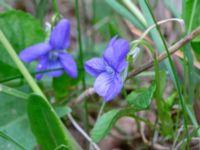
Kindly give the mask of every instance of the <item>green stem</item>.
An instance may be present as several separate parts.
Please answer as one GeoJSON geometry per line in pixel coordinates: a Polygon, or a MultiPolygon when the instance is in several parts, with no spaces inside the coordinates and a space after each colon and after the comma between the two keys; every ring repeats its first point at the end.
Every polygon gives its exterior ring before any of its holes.
{"type": "Polygon", "coordinates": [[[52,3],[54,11],[56,15],[59,15],[59,10],[57,2],[57,0],[53,0],[53,3],[52,3]]]}
{"type": "MultiPolygon", "coordinates": [[[[79,50],[80,66],[81,64],[80,71],[82,74],[82,87],[84,91],[86,89],[85,74],[83,66],[84,65],[83,60],[83,51],[82,46],[81,31],[80,22],[79,9],[78,0],[75,0],[75,9],[76,13],[77,25],[78,36],[79,50]]],[[[87,133],[88,131],[89,126],[88,123],[89,123],[88,118],[88,110],[87,101],[84,101],[83,108],[84,106],[84,126],[87,133]]]]}
{"type": "Polygon", "coordinates": [[[156,88],[156,101],[159,112],[159,115],[161,115],[160,108],[162,110],[163,109],[161,104],[162,96],[161,98],[160,87],[160,81],[159,68],[159,64],[155,53],[153,54],[154,62],[154,66],[155,74],[156,88]]]}
{"type": "Polygon", "coordinates": [[[82,73],[82,81],[83,91],[86,87],[85,78],[85,75],[83,65],[84,65],[83,60],[83,51],[82,46],[81,31],[80,22],[79,11],[78,0],[75,0],[75,6],[76,12],[77,24],[78,36],[79,50],[80,63],[81,67],[80,69],[82,73]]]}
{"type": "Polygon", "coordinates": [[[163,110],[162,99],[162,97],[160,91],[160,80],[159,67],[159,63],[155,52],[154,51],[154,50],[149,43],[143,40],[141,40],[141,43],[149,49],[153,58],[154,62],[155,79],[156,85],[156,93],[155,95],[156,99],[155,97],[157,108],[158,108],[157,111],[158,109],[158,114],[161,115],[163,110]]]}
{"type": "Polygon", "coordinates": [[[19,58],[17,54],[7,39],[4,35],[2,31],[0,29],[0,40],[3,45],[7,51],[14,62],[15,63],[22,74],[27,81],[30,86],[35,93],[41,96],[46,100],[45,96],[39,87],[36,83],[35,81],[26,68],[19,58]]]}

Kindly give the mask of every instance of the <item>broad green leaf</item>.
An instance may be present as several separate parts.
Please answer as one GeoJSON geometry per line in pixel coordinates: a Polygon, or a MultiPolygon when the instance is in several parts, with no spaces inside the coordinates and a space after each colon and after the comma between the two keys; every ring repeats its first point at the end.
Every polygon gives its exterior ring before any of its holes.
{"type": "MultiPolygon", "coordinates": [[[[41,42],[43,42],[45,38],[45,33],[43,30],[41,25],[34,17],[27,13],[21,11],[11,10],[12,11],[7,11],[3,13],[0,13],[0,27],[4,34],[11,44],[16,51],[18,53],[25,48],[31,45],[41,42]]],[[[5,70],[4,68],[4,71],[0,73],[0,80],[2,80],[2,78],[7,78],[12,75],[12,73],[16,75],[19,72],[15,70],[17,69],[12,69],[16,67],[12,60],[10,58],[7,52],[4,48],[0,42],[0,58],[1,58],[0,62],[0,66],[4,65],[2,66],[7,69],[5,70]]]]}
{"type": "Polygon", "coordinates": [[[91,132],[91,136],[94,141],[94,142],[98,142],[103,138],[105,137],[115,124],[117,120],[124,116],[134,116],[134,113],[140,110],[133,108],[135,107],[129,107],[127,108],[119,109],[115,109],[108,112],[102,115],[97,121],[94,127],[91,132]]]}
{"type": "Polygon", "coordinates": [[[0,131],[0,138],[2,138],[9,142],[13,144],[17,147],[22,150],[25,150],[25,148],[18,143],[13,139],[7,135],[0,131]]]}
{"type": "Polygon", "coordinates": [[[45,150],[53,150],[57,148],[58,146],[63,145],[68,148],[66,149],[68,150],[75,150],[79,149],[78,147],[73,140],[72,136],[65,130],[64,126],[59,119],[55,113],[55,112],[48,102],[38,95],[33,94],[29,97],[28,102],[28,115],[31,127],[32,130],[37,140],[39,145],[45,150]]]}
{"type": "MultiPolygon", "coordinates": [[[[36,142],[33,135],[32,135],[29,124],[28,119],[26,112],[26,108],[27,102],[26,100],[15,97],[2,93],[0,93],[0,111],[1,109],[0,118],[0,131],[10,137],[16,142],[20,144],[22,146],[27,150],[31,150],[36,146],[36,142]]],[[[17,147],[17,146],[2,138],[0,138],[0,150],[21,150],[21,149],[17,147]]]]}
{"type": "MultiPolygon", "coordinates": [[[[198,0],[183,0],[183,12],[182,16],[185,22],[186,27],[187,31],[187,33],[191,32],[191,31],[199,26],[200,26],[200,16],[199,14],[200,4],[198,0]]],[[[198,59],[199,61],[200,59],[200,36],[197,37],[193,40],[192,40],[191,44],[198,59]]]]}
{"type": "Polygon", "coordinates": [[[25,93],[21,91],[14,88],[12,88],[2,84],[0,84],[0,92],[2,92],[10,95],[18,98],[23,99],[23,100],[28,98],[28,95],[25,93]]]}
{"type": "Polygon", "coordinates": [[[130,13],[128,9],[127,9],[118,2],[116,1],[118,0],[106,0],[106,1],[110,7],[111,7],[118,13],[127,19],[134,25],[141,30],[144,30],[145,29],[145,25],[142,24],[135,16],[130,13]]]}
{"type": "Polygon", "coordinates": [[[156,89],[156,84],[153,82],[151,86],[149,88],[135,91],[131,92],[127,97],[128,104],[135,107],[136,108],[140,109],[144,109],[148,108],[150,104],[154,93],[156,89]]]}
{"type": "Polygon", "coordinates": [[[0,76],[0,82],[5,81],[3,80],[10,78],[8,77],[13,77],[17,75],[18,74],[20,74],[18,70],[15,68],[11,67],[11,66],[0,61],[0,69],[1,67],[0,76]]]}
{"type": "MultiPolygon", "coordinates": [[[[1,13],[0,16],[0,27],[4,34],[16,51],[18,53],[25,48],[31,45],[41,42],[43,42],[45,38],[45,33],[40,24],[34,17],[27,13],[20,11],[12,10],[10,11],[6,11],[5,13],[1,13]]],[[[1,61],[10,65],[13,66],[11,59],[9,59],[9,56],[2,45],[0,44],[0,52],[1,61]]]]}

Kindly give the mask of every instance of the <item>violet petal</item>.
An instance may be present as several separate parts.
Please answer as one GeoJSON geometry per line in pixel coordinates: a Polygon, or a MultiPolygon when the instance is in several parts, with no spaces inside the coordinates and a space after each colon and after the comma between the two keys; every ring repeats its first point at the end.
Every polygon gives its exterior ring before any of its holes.
{"type": "Polygon", "coordinates": [[[59,60],[54,60],[56,61],[49,61],[48,64],[48,70],[54,70],[56,71],[52,71],[45,73],[50,77],[57,77],[61,76],[64,72],[63,70],[56,70],[58,69],[62,69],[63,67],[61,63],[60,64],[59,60]]]}
{"type": "Polygon", "coordinates": [[[69,54],[65,53],[60,53],[59,56],[60,61],[65,70],[68,74],[70,76],[73,78],[76,78],[77,76],[77,67],[76,62],[75,62],[73,57],[69,54]]]}
{"type": "Polygon", "coordinates": [[[119,94],[123,86],[122,80],[119,74],[115,74],[114,76],[105,72],[103,73],[102,73],[97,77],[95,82],[94,84],[94,88],[98,95],[99,95],[103,97],[104,97],[105,101],[109,101],[111,100],[119,94]]]}
{"type": "Polygon", "coordinates": [[[50,37],[50,41],[49,41],[52,46],[55,50],[60,50],[68,48],[70,44],[70,22],[66,19],[62,19],[54,28],[52,32],[51,33],[50,37]]]}
{"type": "Polygon", "coordinates": [[[53,48],[47,43],[40,43],[35,45],[34,45],[27,48],[22,51],[19,55],[20,59],[21,59],[25,62],[29,63],[40,57],[44,55],[53,48]]]}
{"type": "Polygon", "coordinates": [[[129,45],[127,41],[123,39],[119,39],[114,42],[112,42],[112,45],[108,46],[105,51],[103,55],[103,57],[107,63],[111,66],[116,70],[121,70],[117,68],[120,67],[120,63],[125,59],[129,49],[129,45]]]}
{"type": "Polygon", "coordinates": [[[87,72],[91,75],[95,77],[96,77],[105,70],[105,64],[103,59],[101,58],[93,58],[87,61],[86,62],[84,66],[85,66],[85,68],[86,72],[87,72]]]}

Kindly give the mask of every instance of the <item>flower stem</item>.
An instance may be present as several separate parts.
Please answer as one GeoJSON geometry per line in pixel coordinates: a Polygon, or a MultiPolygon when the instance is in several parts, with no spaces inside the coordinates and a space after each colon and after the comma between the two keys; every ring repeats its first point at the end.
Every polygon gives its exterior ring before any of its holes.
{"type": "Polygon", "coordinates": [[[78,36],[79,50],[80,63],[81,67],[80,68],[82,75],[82,84],[84,90],[86,87],[85,79],[85,75],[83,65],[84,65],[83,60],[83,55],[82,42],[81,33],[80,20],[79,11],[78,0],[75,0],[75,6],[76,12],[77,24],[78,36]]]}
{"type": "Polygon", "coordinates": [[[7,51],[14,62],[15,63],[22,74],[27,81],[30,86],[35,93],[41,96],[46,100],[45,96],[39,87],[36,83],[35,81],[26,68],[19,58],[17,54],[5,36],[1,30],[0,31],[0,41],[3,45],[7,51]]]}
{"type": "Polygon", "coordinates": [[[56,15],[59,15],[59,10],[57,2],[57,0],[53,0],[53,3],[52,3],[54,11],[56,15]]]}
{"type": "MultiPolygon", "coordinates": [[[[84,91],[86,88],[85,76],[83,59],[83,51],[82,46],[81,31],[80,23],[79,8],[79,4],[78,2],[80,1],[76,0],[75,1],[75,8],[77,23],[78,38],[79,48],[79,54],[80,62],[81,68],[80,66],[80,71],[82,75],[82,87],[84,91]]],[[[84,116],[83,118],[85,130],[88,132],[89,125],[87,124],[89,123],[88,118],[88,110],[87,101],[84,101],[83,108],[84,106],[84,116]]]]}

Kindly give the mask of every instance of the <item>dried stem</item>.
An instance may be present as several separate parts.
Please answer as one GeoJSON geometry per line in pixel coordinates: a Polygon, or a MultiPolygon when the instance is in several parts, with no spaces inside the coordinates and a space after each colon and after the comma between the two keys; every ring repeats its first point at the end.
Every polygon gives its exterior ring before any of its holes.
{"type": "MultiPolygon", "coordinates": [[[[199,27],[192,32],[183,39],[179,41],[171,47],[169,49],[170,54],[174,54],[177,51],[183,46],[189,42],[200,34],[200,27],[199,27]]],[[[153,60],[149,62],[139,68],[132,71],[128,74],[128,78],[129,78],[138,74],[152,67],[153,65],[153,60]]],[[[167,59],[167,53],[163,53],[158,57],[158,61],[160,62],[164,60],[166,57],[167,59]]]]}
{"type": "Polygon", "coordinates": [[[96,143],[94,142],[93,141],[88,135],[78,124],[75,120],[71,115],[72,114],[68,114],[68,117],[75,128],[89,141],[93,146],[96,150],[100,150],[100,149],[96,143]]]}

